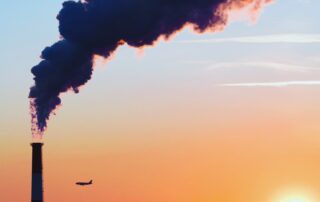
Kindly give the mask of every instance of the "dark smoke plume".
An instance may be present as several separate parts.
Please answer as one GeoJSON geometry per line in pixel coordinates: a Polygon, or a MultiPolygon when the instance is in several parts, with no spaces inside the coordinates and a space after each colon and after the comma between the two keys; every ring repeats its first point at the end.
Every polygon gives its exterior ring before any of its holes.
{"type": "Polygon", "coordinates": [[[93,69],[93,59],[96,54],[107,58],[121,45],[126,44],[133,47],[142,47],[148,45],[152,45],[161,37],[168,38],[173,34],[185,27],[186,25],[190,25],[196,32],[201,33],[208,31],[213,31],[221,29],[226,23],[227,19],[227,12],[234,9],[240,9],[249,5],[253,5],[253,9],[257,10],[264,4],[271,0],[86,0],[77,2],[71,1],[63,2],[63,7],[57,17],[59,21],[59,29],[62,39],[51,46],[44,49],[41,54],[42,61],[31,69],[34,76],[35,85],[31,87],[29,96],[31,104],[32,124],[32,130],[33,134],[41,134],[47,128],[47,121],[50,115],[61,103],[60,94],[69,90],[79,93],[79,87],[83,85],[91,78],[93,69]]]}

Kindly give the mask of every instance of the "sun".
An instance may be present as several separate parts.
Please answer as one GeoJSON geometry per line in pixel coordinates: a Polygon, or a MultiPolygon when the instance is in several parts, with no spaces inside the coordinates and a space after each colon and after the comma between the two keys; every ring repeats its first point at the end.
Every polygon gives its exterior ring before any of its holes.
{"type": "Polygon", "coordinates": [[[280,197],[279,196],[277,201],[276,199],[275,202],[316,202],[313,197],[309,196],[311,195],[303,194],[299,194],[295,192],[296,193],[285,194],[280,197]]]}
{"type": "Polygon", "coordinates": [[[289,197],[282,200],[280,201],[283,202],[312,202],[312,201],[304,197],[300,196],[301,197],[289,197]]]}
{"type": "Polygon", "coordinates": [[[294,186],[296,187],[287,188],[280,190],[278,190],[276,194],[271,198],[273,199],[269,201],[272,202],[318,202],[317,198],[318,198],[317,194],[314,194],[317,192],[314,192],[313,188],[309,187],[294,186]]]}

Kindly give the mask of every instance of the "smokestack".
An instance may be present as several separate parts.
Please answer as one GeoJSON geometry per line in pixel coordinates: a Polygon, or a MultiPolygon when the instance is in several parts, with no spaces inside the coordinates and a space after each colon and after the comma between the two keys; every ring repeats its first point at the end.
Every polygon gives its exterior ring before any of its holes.
{"type": "Polygon", "coordinates": [[[32,149],[32,179],[31,202],[43,202],[43,185],[42,166],[42,149],[43,143],[31,143],[32,149]]]}

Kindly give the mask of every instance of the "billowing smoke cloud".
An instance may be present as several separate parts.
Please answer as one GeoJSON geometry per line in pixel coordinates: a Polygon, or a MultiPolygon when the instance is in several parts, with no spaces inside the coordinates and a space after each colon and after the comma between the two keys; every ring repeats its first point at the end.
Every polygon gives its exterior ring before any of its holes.
{"type": "Polygon", "coordinates": [[[41,55],[42,61],[31,69],[34,76],[35,84],[30,90],[29,97],[31,101],[32,127],[33,134],[41,134],[47,128],[47,121],[52,112],[61,104],[60,94],[69,90],[79,93],[79,87],[83,85],[91,78],[93,69],[93,59],[96,54],[107,58],[120,46],[126,43],[130,46],[135,47],[140,47],[148,45],[152,45],[161,37],[167,38],[189,24],[197,33],[219,30],[226,24],[228,11],[235,9],[240,9],[250,5],[255,13],[263,5],[271,0],[86,0],[77,2],[69,1],[63,3],[63,7],[57,17],[59,21],[59,29],[61,36],[61,40],[43,50],[41,55]]]}

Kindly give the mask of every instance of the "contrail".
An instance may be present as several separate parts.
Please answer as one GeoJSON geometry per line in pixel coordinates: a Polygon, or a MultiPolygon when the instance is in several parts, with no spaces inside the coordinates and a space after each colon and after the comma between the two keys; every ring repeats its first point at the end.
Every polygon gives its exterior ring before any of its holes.
{"type": "Polygon", "coordinates": [[[96,55],[107,58],[120,46],[126,44],[132,47],[140,48],[144,46],[154,45],[161,38],[168,39],[174,34],[186,27],[191,27],[195,32],[200,33],[221,30],[226,24],[228,20],[228,13],[233,10],[241,9],[251,5],[251,12],[257,12],[267,3],[271,3],[271,0],[85,0],[81,1],[67,1],[63,3],[63,7],[57,17],[59,21],[59,29],[61,36],[61,40],[44,49],[41,54],[42,61],[31,69],[34,76],[35,84],[31,87],[29,96],[31,104],[32,128],[32,133],[35,135],[43,133],[47,126],[47,121],[52,113],[61,103],[60,94],[67,91],[72,90],[76,93],[80,92],[78,88],[85,84],[91,79],[93,71],[93,60],[96,55]]]}
{"type": "Polygon", "coordinates": [[[273,82],[263,82],[245,83],[235,83],[219,84],[216,86],[233,87],[279,87],[298,86],[315,86],[320,85],[320,80],[315,80],[311,81],[291,81],[273,82]]]}

